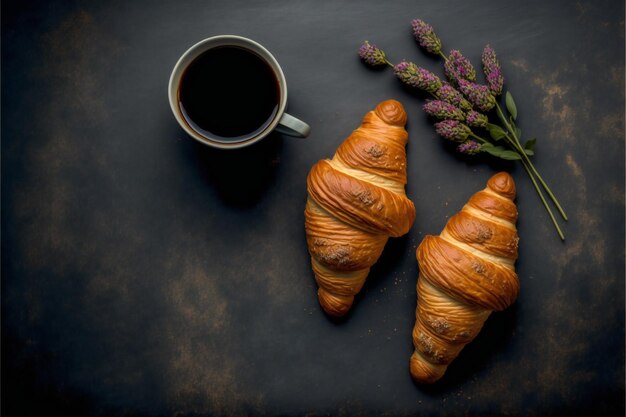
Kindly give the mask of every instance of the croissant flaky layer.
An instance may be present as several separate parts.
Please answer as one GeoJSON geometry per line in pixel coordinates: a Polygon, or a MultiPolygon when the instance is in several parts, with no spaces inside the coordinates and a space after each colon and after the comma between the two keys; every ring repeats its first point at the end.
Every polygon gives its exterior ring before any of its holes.
{"type": "Polygon", "coordinates": [[[354,297],[361,289],[372,265],[378,260],[389,237],[397,237],[406,234],[412,226],[415,216],[414,204],[407,198],[404,187],[406,183],[406,146],[408,135],[405,129],[406,115],[402,104],[394,100],[386,100],[366,114],[361,125],[340,145],[332,159],[320,161],[313,166],[307,178],[308,197],[305,212],[305,227],[312,266],[318,286],[318,298],[323,309],[330,315],[343,316],[350,310],[354,297]]]}
{"type": "Polygon", "coordinates": [[[518,237],[515,224],[518,214],[514,199],[516,194],[514,181],[509,174],[501,172],[490,178],[485,189],[474,194],[460,212],[450,218],[440,236],[426,236],[417,248],[416,255],[420,272],[417,285],[417,297],[416,320],[413,332],[414,351],[410,361],[411,376],[417,381],[423,383],[433,383],[443,376],[450,362],[455,359],[464,346],[476,337],[491,312],[505,309],[516,300],[519,290],[519,282],[514,267],[518,254],[518,237]]]}

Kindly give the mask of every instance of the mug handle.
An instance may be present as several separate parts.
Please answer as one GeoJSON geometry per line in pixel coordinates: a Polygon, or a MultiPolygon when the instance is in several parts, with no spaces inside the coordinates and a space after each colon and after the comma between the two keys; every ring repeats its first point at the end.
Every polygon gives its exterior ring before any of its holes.
{"type": "Polygon", "coordinates": [[[287,113],[283,113],[275,130],[281,133],[291,136],[301,138],[306,138],[309,134],[311,129],[308,124],[292,116],[287,113]]]}

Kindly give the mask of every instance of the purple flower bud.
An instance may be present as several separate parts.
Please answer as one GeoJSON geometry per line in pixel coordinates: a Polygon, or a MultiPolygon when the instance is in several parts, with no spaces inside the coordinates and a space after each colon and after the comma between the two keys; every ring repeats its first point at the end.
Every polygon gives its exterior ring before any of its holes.
{"type": "Polygon", "coordinates": [[[486,73],[486,80],[490,90],[495,97],[501,94],[503,89],[504,79],[502,75],[500,67],[493,67],[490,72],[486,73]]]}
{"type": "Polygon", "coordinates": [[[425,22],[419,19],[414,19],[411,23],[415,39],[416,39],[421,47],[425,49],[429,52],[433,54],[441,54],[441,41],[435,33],[433,27],[425,22]]]}
{"type": "Polygon", "coordinates": [[[467,138],[471,132],[471,129],[466,125],[456,120],[445,120],[434,124],[437,133],[444,138],[452,141],[459,142],[464,142],[467,138]]]}
{"type": "Polygon", "coordinates": [[[482,55],[482,61],[483,67],[487,68],[485,67],[499,66],[499,63],[494,49],[488,45],[484,48],[482,55]]]}
{"type": "Polygon", "coordinates": [[[481,146],[478,142],[471,140],[469,140],[457,146],[457,151],[464,154],[470,155],[474,155],[480,152],[480,146],[481,146]]]}
{"type": "Polygon", "coordinates": [[[403,61],[394,66],[394,74],[404,83],[411,86],[425,91],[434,94],[441,88],[442,84],[441,80],[434,74],[422,68],[418,67],[413,63],[405,61],[403,61]]]}
{"type": "Polygon", "coordinates": [[[490,90],[494,96],[499,96],[502,92],[504,81],[500,65],[499,63],[494,49],[487,45],[483,51],[482,58],[483,70],[490,90]]]}
{"type": "Polygon", "coordinates": [[[481,113],[472,110],[467,113],[465,120],[468,126],[475,127],[486,127],[488,123],[488,117],[481,113]]]}
{"type": "Polygon", "coordinates": [[[446,119],[463,121],[465,119],[465,115],[463,111],[457,107],[451,104],[441,100],[428,100],[423,106],[423,110],[429,115],[441,119],[446,119]]]}
{"type": "Polygon", "coordinates": [[[468,99],[472,103],[481,111],[486,112],[493,108],[496,103],[495,99],[488,87],[460,79],[459,82],[459,87],[461,91],[468,99]]]}
{"type": "Polygon", "coordinates": [[[453,82],[458,82],[458,80],[463,79],[472,82],[476,80],[476,72],[470,61],[462,55],[460,51],[456,50],[452,50],[449,54],[448,59],[445,61],[444,66],[445,73],[449,80],[453,82]]]}
{"type": "Polygon", "coordinates": [[[464,98],[462,94],[452,86],[450,84],[444,83],[437,93],[437,96],[439,99],[449,103],[465,111],[468,111],[472,109],[472,104],[464,98]]]}
{"type": "Polygon", "coordinates": [[[359,49],[358,53],[361,59],[368,64],[372,66],[378,66],[383,65],[388,63],[388,62],[384,53],[381,49],[377,48],[376,45],[372,45],[366,40],[359,49]]]}

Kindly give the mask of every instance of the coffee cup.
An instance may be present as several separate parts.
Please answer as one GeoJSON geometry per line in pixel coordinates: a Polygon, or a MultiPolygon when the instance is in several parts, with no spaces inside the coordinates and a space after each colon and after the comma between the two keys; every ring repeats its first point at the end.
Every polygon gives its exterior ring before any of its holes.
{"type": "Polygon", "coordinates": [[[170,107],[180,126],[193,138],[209,146],[225,149],[233,149],[248,146],[265,138],[274,130],[295,137],[307,137],[310,131],[309,125],[286,112],[287,102],[287,83],[279,63],[267,49],[253,40],[234,35],[221,35],[205,39],[192,46],[179,58],[170,76],[168,92],[170,107]]]}

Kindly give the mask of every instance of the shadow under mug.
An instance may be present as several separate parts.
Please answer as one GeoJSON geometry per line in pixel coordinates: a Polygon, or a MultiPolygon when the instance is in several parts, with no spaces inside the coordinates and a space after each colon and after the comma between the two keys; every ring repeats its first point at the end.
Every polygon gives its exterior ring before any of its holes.
{"type": "MultiPolygon", "coordinates": [[[[275,130],[286,135],[303,138],[308,136],[310,129],[309,125],[285,112],[287,104],[287,85],[283,71],[274,56],[265,48],[255,41],[237,35],[221,35],[202,40],[191,47],[180,57],[171,74],[168,89],[168,94],[170,106],[176,119],[182,128],[192,137],[200,142],[213,147],[224,149],[234,149],[248,146],[261,140],[275,130]],[[181,104],[181,84],[185,74],[195,60],[206,52],[219,47],[239,48],[260,58],[269,68],[274,75],[277,91],[277,99],[276,108],[270,121],[252,135],[245,136],[241,139],[236,138],[226,140],[209,132],[194,127],[192,121],[185,117],[185,110],[181,104]]],[[[220,64],[228,65],[228,61],[220,64]]]]}

